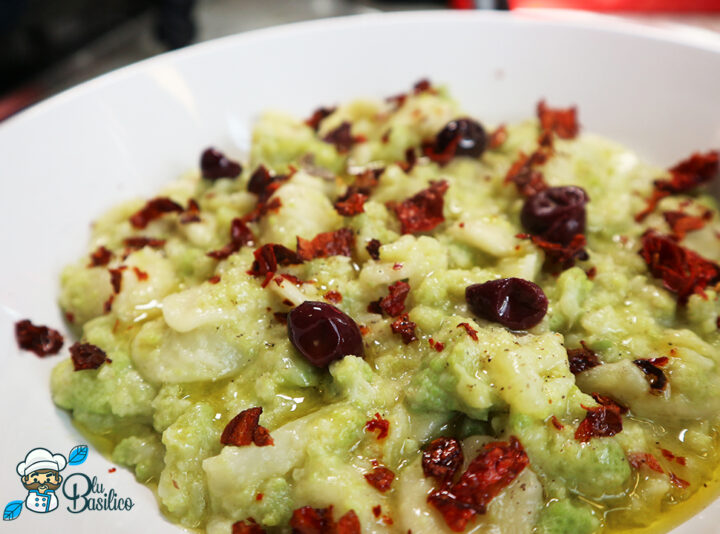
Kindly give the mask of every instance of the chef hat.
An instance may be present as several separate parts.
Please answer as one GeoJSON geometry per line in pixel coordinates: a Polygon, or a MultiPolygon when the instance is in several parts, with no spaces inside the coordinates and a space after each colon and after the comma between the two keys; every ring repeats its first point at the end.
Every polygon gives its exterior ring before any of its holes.
{"type": "Polygon", "coordinates": [[[24,462],[17,464],[17,471],[18,475],[23,476],[42,469],[49,469],[57,471],[63,470],[66,466],[67,462],[65,457],[61,454],[53,454],[45,448],[37,448],[30,451],[27,455],[24,462]]]}

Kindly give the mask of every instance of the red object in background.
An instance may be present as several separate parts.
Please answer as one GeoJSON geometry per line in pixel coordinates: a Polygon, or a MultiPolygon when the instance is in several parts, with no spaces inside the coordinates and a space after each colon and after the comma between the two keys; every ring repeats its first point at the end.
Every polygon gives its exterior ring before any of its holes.
{"type": "Polygon", "coordinates": [[[625,11],[644,12],[707,12],[720,11],[720,0],[509,0],[510,9],[525,8],[564,8],[611,12],[625,11]]]}

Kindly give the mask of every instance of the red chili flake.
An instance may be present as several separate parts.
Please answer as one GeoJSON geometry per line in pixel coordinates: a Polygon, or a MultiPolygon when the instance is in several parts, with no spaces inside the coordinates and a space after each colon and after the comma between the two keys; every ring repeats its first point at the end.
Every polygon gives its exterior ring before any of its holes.
{"type": "Polygon", "coordinates": [[[116,468],[114,467],[108,469],[108,473],[112,473],[116,472],[116,468]]]}
{"type": "Polygon", "coordinates": [[[282,324],[285,325],[287,324],[287,317],[288,313],[284,313],[276,312],[273,314],[275,319],[282,324]]]}
{"type": "Polygon", "coordinates": [[[650,469],[659,473],[665,473],[655,456],[649,453],[634,452],[627,455],[628,462],[634,469],[639,470],[642,466],[646,466],[650,469]]]}
{"type": "Polygon", "coordinates": [[[357,191],[355,187],[350,186],[344,195],[343,195],[337,199],[334,205],[335,210],[341,215],[346,216],[354,216],[364,212],[364,204],[369,197],[361,192],[357,191]]]}
{"type": "Polygon", "coordinates": [[[187,224],[201,221],[200,214],[200,209],[199,205],[196,200],[191,198],[188,202],[188,206],[185,210],[180,217],[180,224],[187,224]]]}
{"type": "Polygon", "coordinates": [[[72,323],[76,322],[75,321],[75,317],[73,313],[68,311],[64,313],[64,315],[67,322],[72,323]]]}
{"type": "Polygon", "coordinates": [[[379,301],[379,308],[387,315],[391,317],[396,317],[402,314],[405,309],[405,301],[410,289],[410,285],[405,281],[397,281],[388,287],[389,294],[379,301]]]}
{"type": "Polygon", "coordinates": [[[507,130],[505,125],[501,125],[493,131],[489,136],[488,143],[488,148],[492,149],[496,149],[503,145],[507,139],[508,135],[507,130]]]}
{"type": "Polygon", "coordinates": [[[365,336],[369,334],[371,329],[364,325],[358,325],[358,327],[360,331],[362,336],[365,336]]]}
{"type": "Polygon", "coordinates": [[[387,525],[393,525],[394,521],[393,520],[390,516],[386,515],[382,517],[382,519],[383,523],[387,525]]]}
{"type": "MultiPolygon", "coordinates": [[[[648,361],[652,364],[659,367],[663,367],[669,363],[669,358],[665,356],[660,357],[652,358],[651,358],[646,361],[648,361]]],[[[672,349],[670,353],[674,354],[674,349],[672,349]]]]}
{"type": "Polygon", "coordinates": [[[382,509],[381,505],[377,505],[372,508],[372,512],[375,517],[378,518],[380,517],[382,513],[382,509]]]}
{"type": "Polygon", "coordinates": [[[530,239],[532,243],[543,250],[547,261],[551,264],[557,266],[563,270],[573,266],[576,260],[582,261],[586,261],[589,257],[585,249],[586,239],[583,234],[576,234],[568,245],[548,241],[540,236],[527,234],[517,234],[516,237],[522,239],[530,239]]]}
{"type": "Polygon", "coordinates": [[[143,281],[147,280],[149,276],[147,272],[143,271],[134,265],[132,268],[135,275],[138,281],[143,281]]]}
{"type": "Polygon", "coordinates": [[[276,272],[278,266],[282,266],[298,264],[303,262],[297,253],[288,248],[278,244],[267,244],[260,247],[254,251],[254,255],[255,259],[248,273],[254,276],[264,276],[276,272]]]}
{"type": "Polygon", "coordinates": [[[720,278],[720,267],[696,253],[677,244],[670,238],[659,234],[653,231],[647,231],[642,238],[642,248],[640,253],[653,276],[661,279],[665,288],[677,294],[680,303],[685,303],[692,294],[705,295],[703,290],[709,285],[716,283],[720,278]]]}
{"type": "Polygon", "coordinates": [[[678,241],[682,240],[688,232],[695,231],[703,228],[712,217],[712,212],[707,211],[701,216],[693,216],[681,211],[664,211],[663,216],[670,228],[674,239],[678,241]]]}
{"type": "Polygon", "coordinates": [[[597,268],[594,266],[587,271],[586,270],[586,275],[589,280],[594,280],[595,277],[597,273],[597,268]]]}
{"type": "Polygon", "coordinates": [[[122,265],[117,268],[109,269],[108,270],[110,274],[110,279],[114,294],[118,294],[121,290],[122,280],[122,272],[128,267],[122,265]]]}
{"type": "Polygon", "coordinates": [[[558,419],[555,415],[552,415],[550,419],[551,422],[554,427],[558,430],[563,430],[564,426],[558,419]]]}
{"type": "Polygon", "coordinates": [[[378,431],[377,439],[381,440],[387,437],[389,432],[390,422],[382,417],[379,413],[375,413],[374,417],[366,422],[365,429],[366,431],[371,432],[378,431]]]}
{"type": "Polygon", "coordinates": [[[373,238],[366,244],[366,249],[371,258],[375,260],[379,260],[380,256],[379,248],[383,244],[378,240],[373,238]]]}
{"type": "Polygon", "coordinates": [[[509,442],[494,442],[486,444],[483,449],[470,464],[457,483],[433,490],[428,497],[428,502],[440,512],[448,526],[455,532],[462,532],[473,517],[477,514],[484,514],[490,502],[522,472],[529,462],[528,458],[521,444],[515,437],[511,436],[509,442]]]}
{"type": "MultiPolygon", "coordinates": [[[[422,79],[415,83],[410,94],[418,95],[424,92],[427,92],[435,95],[438,91],[433,87],[431,82],[426,79],[422,79]]],[[[408,93],[403,93],[386,98],[386,101],[392,103],[398,108],[402,107],[408,97],[408,93]]]]}
{"type": "Polygon", "coordinates": [[[670,472],[669,475],[670,480],[672,484],[681,489],[685,489],[690,486],[690,483],[676,476],[674,473],[670,472]]]}
{"type": "Polygon", "coordinates": [[[353,184],[359,191],[369,195],[373,188],[374,188],[379,184],[379,180],[385,169],[386,168],[371,168],[365,170],[359,174],[355,175],[355,180],[353,184]]]}
{"type": "Polygon", "coordinates": [[[311,240],[306,240],[297,236],[297,255],[303,260],[308,261],[317,258],[323,258],[332,256],[341,255],[350,257],[355,243],[355,236],[353,231],[349,228],[343,228],[333,232],[327,232],[319,234],[311,240]]]}
{"type": "Polygon", "coordinates": [[[537,115],[540,122],[541,129],[546,132],[552,132],[564,139],[571,139],[576,137],[579,131],[579,126],[577,120],[577,109],[573,107],[565,109],[551,108],[547,107],[543,99],[537,104],[537,115]]]}
{"type": "Polygon", "coordinates": [[[103,246],[99,246],[90,256],[90,262],[87,267],[106,266],[110,261],[113,256],[113,254],[110,250],[103,246]]]}
{"type": "Polygon", "coordinates": [[[400,203],[394,202],[388,202],[387,207],[394,211],[400,221],[403,234],[431,231],[445,220],[443,213],[444,201],[444,195],[449,187],[446,180],[430,182],[430,186],[400,203]]]}
{"type": "Polygon", "coordinates": [[[261,407],[254,407],[242,411],[228,423],[223,432],[220,439],[221,443],[225,445],[244,446],[249,445],[253,443],[258,446],[266,446],[275,444],[270,436],[266,428],[259,425],[259,418],[263,411],[261,407]]]}
{"type": "Polygon", "coordinates": [[[221,281],[221,277],[219,275],[215,275],[208,279],[208,282],[211,284],[216,284],[220,282],[221,281]]]}
{"type": "Polygon", "coordinates": [[[69,349],[75,372],[76,371],[95,369],[99,368],[104,362],[111,363],[112,361],[103,350],[93,344],[76,342],[69,349]]]}
{"type": "Polygon", "coordinates": [[[394,263],[393,267],[392,268],[393,270],[398,271],[402,269],[403,268],[403,264],[401,263],[394,263]]]}
{"type": "Polygon", "coordinates": [[[157,197],[147,202],[143,208],[130,217],[130,222],[133,227],[140,229],[146,228],[150,222],[161,217],[165,214],[170,213],[181,213],[185,210],[179,204],[166,197],[157,197]]]}
{"type": "Polygon", "coordinates": [[[307,125],[315,131],[318,131],[321,122],[326,118],[332,114],[337,108],[333,107],[325,108],[327,107],[320,107],[314,111],[310,118],[309,118],[304,121],[306,125],[307,125]]]}
{"type": "Polygon", "coordinates": [[[632,362],[642,370],[653,394],[659,394],[664,390],[667,384],[667,377],[661,368],[653,364],[650,360],[644,359],[637,359],[632,362]]]}
{"type": "Polygon", "coordinates": [[[18,345],[21,349],[33,352],[40,357],[57,354],[63,346],[64,341],[63,337],[58,331],[42,325],[33,325],[30,320],[25,319],[15,323],[15,334],[18,345]]]}
{"type": "Polygon", "coordinates": [[[720,172],[720,152],[712,151],[704,154],[696,153],[669,169],[672,178],[658,180],[654,182],[655,189],[648,201],[647,206],[643,211],[636,215],[636,221],[641,221],[656,208],[661,199],[671,195],[686,193],[701,185],[710,181],[720,172]]]}
{"type": "Polygon", "coordinates": [[[465,322],[464,322],[457,325],[457,328],[464,328],[466,332],[471,338],[474,341],[478,341],[477,330],[474,329],[469,323],[465,322]]]}
{"type": "Polygon", "coordinates": [[[256,501],[262,501],[264,497],[264,494],[262,493],[258,493],[256,496],[256,501]]]}
{"type": "Polygon", "coordinates": [[[248,518],[247,520],[243,520],[235,522],[232,526],[232,530],[231,534],[266,534],[266,531],[252,518],[248,518]]]}
{"type": "Polygon", "coordinates": [[[388,468],[381,466],[377,466],[370,472],[364,475],[369,484],[382,493],[388,492],[395,477],[395,474],[388,468]]]}
{"type": "Polygon", "coordinates": [[[359,138],[352,135],[351,128],[351,123],[347,121],[343,121],[340,125],[325,135],[322,140],[326,142],[334,145],[338,153],[343,154],[348,152],[356,142],[360,142],[359,138]]]}
{"type": "Polygon", "coordinates": [[[361,534],[361,529],[358,517],[353,510],[349,511],[336,522],[333,517],[333,505],[323,509],[317,509],[309,506],[305,506],[294,511],[290,520],[290,524],[293,534],[361,534]]]}
{"type": "Polygon", "coordinates": [[[595,394],[592,396],[600,405],[596,407],[582,407],[588,412],[585,418],[578,427],[575,433],[575,440],[582,442],[588,442],[591,438],[604,437],[609,437],[617,434],[622,431],[622,419],[621,414],[627,411],[627,409],[619,405],[609,398],[595,394]]]}
{"type": "Polygon", "coordinates": [[[519,193],[525,197],[530,197],[548,188],[548,184],[545,181],[542,172],[534,169],[534,165],[539,165],[545,162],[547,155],[543,152],[538,150],[529,156],[527,156],[521,152],[518,158],[507,172],[505,179],[505,183],[514,183],[519,193]]]}
{"type": "Polygon", "coordinates": [[[111,311],[114,300],[115,295],[111,294],[108,299],[104,302],[103,307],[104,313],[108,313],[111,311]]]}
{"type": "Polygon", "coordinates": [[[147,246],[153,248],[160,248],[164,246],[166,242],[165,240],[138,236],[136,237],[130,237],[125,239],[124,242],[126,248],[132,251],[141,249],[147,246]]]}
{"type": "Polygon", "coordinates": [[[429,338],[429,345],[438,352],[442,352],[444,349],[444,344],[440,342],[436,342],[433,338],[429,338]]]}
{"type": "Polygon", "coordinates": [[[595,352],[588,348],[584,341],[580,341],[581,347],[567,350],[568,359],[570,371],[575,375],[601,364],[595,352]]]}
{"type": "Polygon", "coordinates": [[[290,282],[299,287],[303,285],[304,284],[311,284],[314,282],[306,282],[293,275],[285,273],[281,273],[279,276],[284,279],[290,282]]]}
{"type": "Polygon", "coordinates": [[[250,245],[251,247],[255,242],[255,238],[252,232],[244,221],[239,218],[232,219],[230,230],[230,242],[221,249],[206,253],[211,258],[219,260],[223,260],[241,249],[242,246],[250,245]]]}
{"type": "Polygon", "coordinates": [[[342,302],[342,295],[340,292],[333,290],[327,292],[324,296],[324,298],[330,302],[337,304],[341,302],[342,302]]]}
{"type": "Polygon", "coordinates": [[[390,325],[393,333],[400,334],[405,344],[409,344],[417,339],[415,332],[416,324],[410,320],[408,314],[404,313],[390,325]]]}
{"type": "Polygon", "coordinates": [[[422,456],[422,468],[425,477],[433,477],[441,484],[451,482],[459,471],[464,461],[464,455],[459,441],[455,438],[439,437],[432,441],[424,450],[422,456]]]}

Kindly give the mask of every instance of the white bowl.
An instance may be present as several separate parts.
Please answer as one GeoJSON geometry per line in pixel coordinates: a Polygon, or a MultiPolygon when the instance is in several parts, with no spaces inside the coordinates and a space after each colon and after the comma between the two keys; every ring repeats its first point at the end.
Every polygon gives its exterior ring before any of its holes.
{"type": "MultiPolygon", "coordinates": [[[[85,251],[90,221],[116,202],[138,195],[148,195],[196,164],[202,148],[212,144],[238,156],[247,148],[251,124],[261,109],[280,108],[305,116],[318,106],[362,96],[382,96],[401,92],[423,76],[447,85],[470,113],[489,123],[508,122],[531,116],[541,96],[556,106],[578,104],[583,128],[614,138],[663,166],[692,152],[720,146],[720,38],[700,34],[663,31],[600,17],[548,11],[510,14],[475,12],[437,12],[370,15],[297,24],[234,36],[154,58],[89,82],[36,106],[0,126],[0,223],[3,253],[0,286],[0,392],[4,429],[0,447],[0,506],[25,495],[14,468],[31,448],[41,446],[65,454],[84,439],[71,425],[66,414],[54,408],[48,392],[48,376],[58,357],[42,359],[16,349],[12,324],[22,318],[57,327],[63,323],[56,304],[59,269],[85,251]]],[[[76,469],[137,503],[131,512],[98,512],[68,513],[61,497],[61,508],[50,514],[34,514],[25,510],[19,518],[3,525],[13,532],[33,532],[43,527],[59,531],[118,533],[131,531],[178,532],[159,514],[153,495],[124,469],[108,474],[111,464],[92,448],[88,460],[76,469]]],[[[715,533],[720,519],[719,501],[676,530],[677,534],[715,533]]]]}

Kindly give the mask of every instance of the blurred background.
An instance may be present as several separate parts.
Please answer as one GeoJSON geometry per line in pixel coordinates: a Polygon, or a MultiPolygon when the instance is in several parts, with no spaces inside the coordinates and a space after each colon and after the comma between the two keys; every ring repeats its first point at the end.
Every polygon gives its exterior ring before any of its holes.
{"type": "Polygon", "coordinates": [[[498,10],[555,7],[609,12],[648,24],[665,26],[683,24],[677,31],[720,31],[720,0],[363,0],[0,0],[0,121],[36,102],[79,83],[114,69],[160,53],[210,39],[259,28],[297,21],[382,11],[442,9],[493,9],[498,10]]]}

